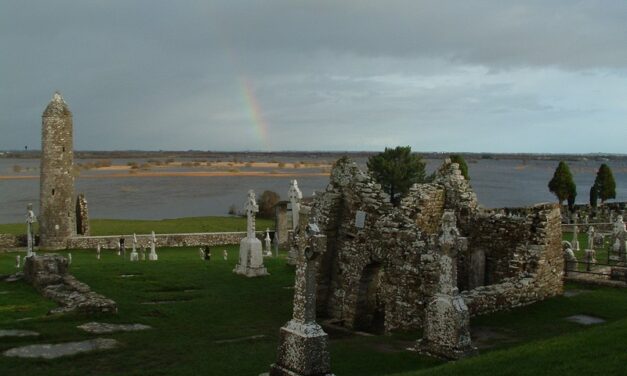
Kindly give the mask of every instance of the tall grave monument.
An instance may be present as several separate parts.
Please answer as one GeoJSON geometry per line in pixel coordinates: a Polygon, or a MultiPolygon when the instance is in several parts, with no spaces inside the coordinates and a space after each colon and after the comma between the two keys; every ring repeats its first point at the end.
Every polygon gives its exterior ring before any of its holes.
{"type": "Polygon", "coordinates": [[[239,261],[233,272],[242,275],[249,277],[256,277],[269,275],[263,263],[262,244],[260,240],[256,238],[255,231],[255,216],[259,209],[256,200],[255,194],[253,190],[249,190],[248,194],[248,198],[245,204],[244,208],[247,215],[247,236],[241,240],[240,244],[239,261]]]}
{"type": "Polygon", "coordinates": [[[307,224],[309,208],[303,207],[302,227],[295,239],[295,243],[298,253],[295,281],[293,316],[280,330],[279,346],[276,363],[271,366],[269,376],[332,376],[330,369],[330,356],[327,348],[328,336],[316,321],[316,271],[318,260],[326,248],[326,235],[321,235],[314,218],[309,224],[307,224]]]}
{"type": "MultiPolygon", "coordinates": [[[[288,192],[288,198],[290,202],[291,215],[292,221],[292,227],[293,235],[298,227],[299,223],[302,194],[298,186],[297,180],[292,180],[288,192]]],[[[295,246],[293,239],[290,242],[290,249],[288,253],[287,262],[290,265],[297,265],[298,251],[295,246]]]]}

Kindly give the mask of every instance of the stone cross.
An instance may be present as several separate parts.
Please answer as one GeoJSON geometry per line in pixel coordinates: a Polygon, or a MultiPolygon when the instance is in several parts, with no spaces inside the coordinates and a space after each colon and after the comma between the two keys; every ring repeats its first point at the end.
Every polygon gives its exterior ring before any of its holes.
{"type": "Polygon", "coordinates": [[[594,249],[594,244],[595,230],[593,226],[589,226],[587,233],[588,236],[587,249],[594,249]]]}
{"type": "Polygon", "coordinates": [[[33,211],[33,207],[30,202],[27,207],[26,223],[27,225],[27,253],[26,257],[29,257],[33,255],[34,240],[33,229],[33,225],[36,221],[36,217],[33,211]]]}
{"type": "Polygon", "coordinates": [[[293,318],[280,329],[277,360],[271,367],[269,376],[334,376],[330,371],[330,356],[328,350],[328,336],[319,324],[315,323],[316,313],[316,260],[326,249],[326,235],[321,235],[314,218],[307,225],[307,217],[309,217],[309,208],[304,207],[301,222],[298,230],[300,233],[298,241],[298,260],[295,278],[294,305],[293,318]]]}
{"type": "Polygon", "coordinates": [[[150,242],[150,249],[149,260],[152,261],[156,261],[158,260],[158,256],[156,252],[156,236],[154,231],[153,230],[151,235],[150,242]]]}
{"type": "Polygon", "coordinates": [[[438,293],[451,294],[457,289],[457,264],[456,259],[460,250],[466,247],[465,238],[461,237],[456,225],[456,218],[454,212],[446,210],[442,217],[441,233],[439,238],[440,252],[440,272],[438,284],[438,293]]]}
{"type": "Polygon", "coordinates": [[[228,259],[228,252],[225,248],[223,251],[223,257],[224,261],[227,261],[228,259]]]}
{"type": "Polygon", "coordinates": [[[317,287],[316,274],[317,258],[324,250],[326,236],[321,235],[314,216],[311,221],[307,226],[305,233],[304,249],[300,249],[299,260],[297,265],[295,283],[294,304],[293,319],[298,322],[307,323],[315,322],[316,316],[316,295],[317,287]]]}
{"type": "Polygon", "coordinates": [[[130,261],[139,261],[139,255],[137,251],[137,238],[135,232],[133,235],[133,240],[132,251],[130,255],[130,261]]]}
{"type": "Polygon", "coordinates": [[[292,180],[288,193],[288,199],[290,200],[292,213],[292,229],[295,230],[298,225],[299,221],[300,209],[300,201],[302,198],[302,193],[298,187],[297,180],[292,180]]]}
{"type": "Polygon", "coordinates": [[[248,198],[245,204],[244,209],[246,213],[247,217],[247,237],[250,239],[255,238],[255,215],[260,210],[256,202],[256,198],[255,194],[253,190],[248,190],[248,198]]]}
{"type": "Polygon", "coordinates": [[[573,239],[572,241],[573,249],[576,251],[580,250],[580,247],[578,239],[578,227],[576,223],[576,221],[573,227],[573,239]]]}
{"type": "Polygon", "coordinates": [[[269,228],[267,228],[266,231],[266,235],[264,240],[265,244],[265,249],[266,255],[270,256],[272,255],[271,244],[271,239],[269,233],[269,228]]]}

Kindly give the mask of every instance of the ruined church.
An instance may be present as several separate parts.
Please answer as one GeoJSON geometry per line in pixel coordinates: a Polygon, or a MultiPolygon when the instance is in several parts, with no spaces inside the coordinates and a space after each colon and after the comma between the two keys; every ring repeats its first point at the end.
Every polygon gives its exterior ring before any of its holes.
{"type": "Polygon", "coordinates": [[[316,194],[311,205],[311,215],[315,217],[326,240],[326,251],[321,258],[318,270],[317,309],[319,317],[328,322],[342,325],[350,329],[379,333],[400,329],[411,329],[425,327],[430,305],[443,286],[463,315],[473,316],[525,305],[562,293],[563,259],[561,244],[560,209],[557,204],[541,204],[527,208],[487,210],[480,207],[469,183],[460,172],[458,165],[447,160],[439,169],[433,182],[414,185],[398,207],[393,207],[388,196],[372,178],[348,158],[341,158],[333,167],[326,190],[316,194]],[[450,232],[448,243],[457,245],[454,252],[442,251],[442,231],[450,232]],[[453,262],[443,262],[444,257],[450,257],[453,262]]]}

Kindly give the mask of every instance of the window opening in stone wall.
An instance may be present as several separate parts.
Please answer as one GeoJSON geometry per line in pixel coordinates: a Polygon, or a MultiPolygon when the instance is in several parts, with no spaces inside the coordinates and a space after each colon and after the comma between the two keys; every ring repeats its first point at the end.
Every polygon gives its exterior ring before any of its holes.
{"type": "Polygon", "coordinates": [[[376,262],[370,264],[365,267],[360,280],[359,286],[354,323],[354,330],[361,330],[373,333],[383,333],[385,319],[383,303],[379,301],[378,293],[381,281],[381,264],[376,262]]]}
{"type": "Polygon", "coordinates": [[[55,193],[55,189],[52,189],[51,195],[52,194],[54,197],[55,193]]]}

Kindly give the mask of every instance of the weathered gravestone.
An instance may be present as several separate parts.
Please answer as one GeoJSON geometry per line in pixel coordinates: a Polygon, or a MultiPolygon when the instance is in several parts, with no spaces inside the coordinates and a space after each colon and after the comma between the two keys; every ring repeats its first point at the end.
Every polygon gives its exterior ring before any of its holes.
{"type": "MultiPolygon", "coordinates": [[[[326,248],[326,236],[320,235],[318,227],[314,220],[298,235],[297,242],[298,253],[295,283],[293,318],[284,326],[280,330],[279,344],[276,364],[271,365],[270,376],[331,376],[330,365],[330,356],[327,348],[328,336],[316,321],[316,275],[317,261],[326,248]]],[[[303,214],[308,213],[308,208],[303,207],[303,214]]]]}
{"type": "Polygon", "coordinates": [[[150,241],[150,249],[149,260],[152,261],[156,261],[158,260],[158,256],[156,252],[156,236],[154,231],[152,231],[150,241]]]}
{"type": "Polygon", "coordinates": [[[240,241],[239,261],[233,272],[242,275],[249,277],[256,277],[269,275],[263,263],[262,245],[260,240],[256,238],[255,231],[255,215],[259,210],[256,200],[254,190],[248,191],[248,198],[244,206],[247,216],[247,236],[240,241]]]}
{"type": "Polygon", "coordinates": [[[428,304],[425,310],[425,318],[422,339],[418,341],[417,351],[449,359],[459,359],[476,353],[477,349],[472,345],[470,333],[470,313],[457,287],[457,255],[466,248],[466,239],[461,237],[457,228],[454,211],[446,210],[442,217],[442,225],[440,235],[437,241],[439,270],[439,279],[437,283],[437,291],[428,304]]]}
{"type": "Polygon", "coordinates": [[[300,202],[302,198],[302,193],[299,188],[296,180],[292,180],[288,193],[288,198],[290,202],[291,213],[292,223],[292,239],[290,242],[290,248],[288,252],[287,260],[287,264],[292,265],[296,265],[298,257],[298,251],[294,244],[293,235],[297,228],[299,224],[300,210],[301,206],[300,202]]]}

